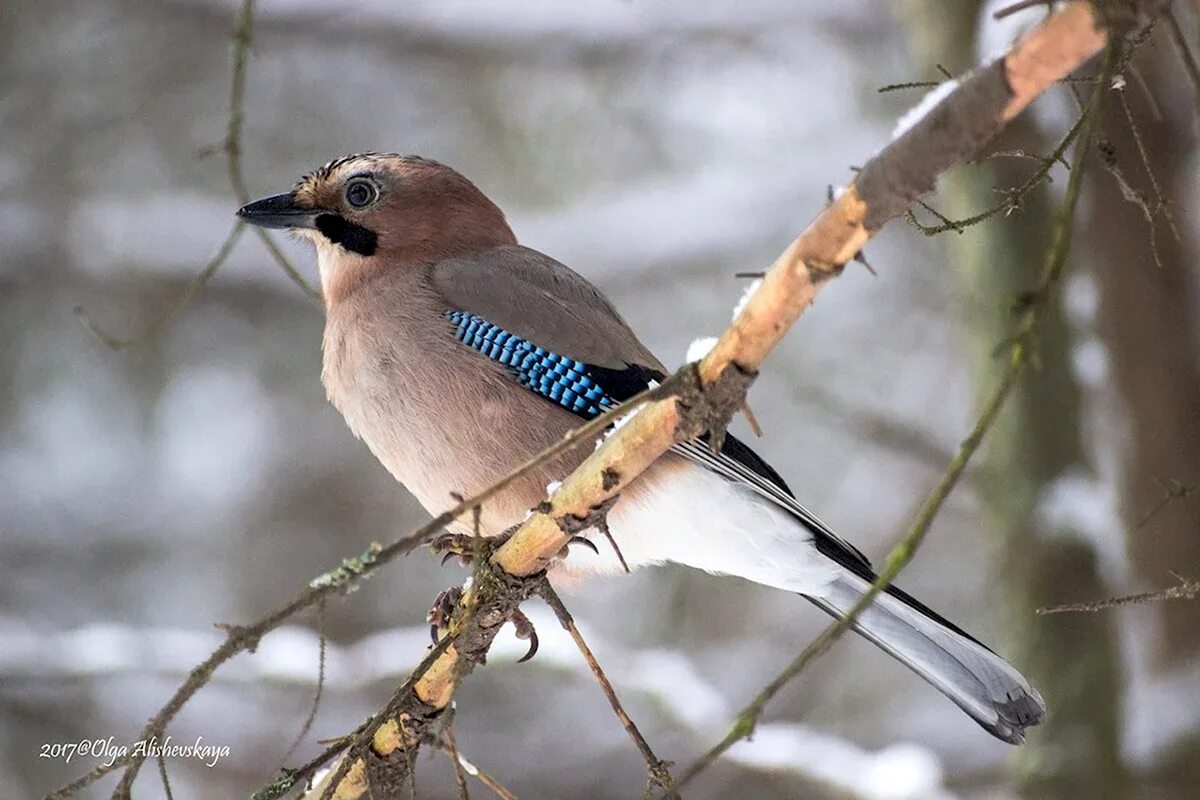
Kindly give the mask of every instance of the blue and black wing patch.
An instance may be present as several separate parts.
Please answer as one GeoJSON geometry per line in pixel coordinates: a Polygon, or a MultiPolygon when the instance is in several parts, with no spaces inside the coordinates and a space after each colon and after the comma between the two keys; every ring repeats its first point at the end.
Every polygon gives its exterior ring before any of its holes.
{"type": "Polygon", "coordinates": [[[585,419],[590,419],[646,388],[647,382],[633,389],[633,381],[623,376],[626,371],[601,368],[549,351],[478,316],[464,311],[449,311],[444,314],[454,326],[455,335],[461,342],[485,356],[507,367],[521,385],[585,419]]]}

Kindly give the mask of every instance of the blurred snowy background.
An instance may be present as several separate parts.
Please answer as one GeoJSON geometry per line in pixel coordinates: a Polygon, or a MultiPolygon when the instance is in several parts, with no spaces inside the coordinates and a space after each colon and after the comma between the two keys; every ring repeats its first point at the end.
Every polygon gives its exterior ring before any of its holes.
{"type": "MultiPolygon", "coordinates": [[[[235,211],[221,154],[202,156],[226,131],[233,1],[7,1],[0,18],[0,797],[36,797],[92,768],[94,758],[39,759],[41,744],[133,735],[220,637],[211,623],[251,621],[340,560],[422,523],[425,514],[349,433],[319,387],[321,311],[282,274],[252,234],[173,324],[146,345],[115,353],[88,336],[71,314],[81,302],[104,327],[127,335],[154,321],[223,240],[235,211]]],[[[300,173],[345,152],[399,149],[457,166],[506,210],[519,237],[595,280],[666,363],[679,364],[691,339],[719,332],[744,284],[733,273],[765,267],[888,135],[920,92],[877,93],[881,85],[960,72],[1012,38],[966,0],[681,2],[655,0],[354,2],[267,0],[257,14],[243,145],[251,194],[284,191],[300,173]]],[[[1019,753],[993,740],[930,688],[866,644],[846,639],[780,696],[757,735],[699,781],[689,798],[1188,798],[1200,795],[1200,604],[1142,606],[1096,616],[1034,617],[1034,607],[1166,586],[1200,570],[1200,500],[1166,498],[1164,485],[1200,483],[1200,293],[1197,289],[1195,98],[1161,29],[1141,55],[1127,93],[1175,210],[1183,242],[1161,233],[1162,267],[1149,256],[1146,219],[1097,168],[1084,201],[1062,318],[1048,325],[1042,363],[900,583],[1008,655],[1044,688],[1053,718],[1019,753]]],[[[1012,294],[1031,288],[1058,179],[1021,214],[935,240],[897,222],[867,249],[878,278],[854,264],[787,337],[750,394],[767,436],[756,443],[815,512],[877,559],[903,529],[972,421],[977,397],[989,388],[1012,294]]],[[[685,764],[720,736],[737,710],[826,623],[805,601],[733,580],[668,568],[577,587],[566,600],[658,754],[685,764]]],[[[645,769],[565,637],[537,606],[543,654],[517,667],[521,644],[505,632],[491,662],[459,691],[456,731],[463,753],[523,797],[639,797],[645,769]]],[[[257,653],[228,664],[171,726],[175,740],[230,746],[219,765],[169,761],[176,798],[242,797],[269,780],[308,712],[318,667],[315,618],[269,635],[257,653]]],[[[317,752],[314,740],[348,732],[385,700],[426,644],[423,616],[437,592],[464,576],[421,551],[388,568],[327,611],[328,679],[317,722],[293,762],[317,752]]],[[[997,199],[991,188],[1029,173],[1022,163],[991,162],[961,171],[934,202],[963,214],[997,199]]],[[[1066,90],[1041,102],[1014,143],[1045,153],[1071,120],[1066,90]]],[[[1106,131],[1132,184],[1146,188],[1123,115],[1114,109],[1106,131]]],[[[417,770],[421,797],[455,796],[445,758],[423,756],[417,770]]],[[[282,247],[315,279],[310,254],[287,240],[282,247]]],[[[137,797],[161,795],[152,767],[143,772],[137,797]]],[[[1180,3],[1180,24],[1195,36],[1194,5],[1180,3]]]]}

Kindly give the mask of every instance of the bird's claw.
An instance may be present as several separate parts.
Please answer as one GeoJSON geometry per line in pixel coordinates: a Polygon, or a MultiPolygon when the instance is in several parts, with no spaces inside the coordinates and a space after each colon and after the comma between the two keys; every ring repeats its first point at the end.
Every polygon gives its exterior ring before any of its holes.
{"type": "Polygon", "coordinates": [[[461,534],[445,533],[433,539],[429,545],[433,553],[444,553],[441,562],[443,566],[453,558],[458,557],[463,566],[470,566],[478,550],[479,544],[473,536],[461,534]]]}
{"type": "Polygon", "coordinates": [[[441,632],[448,627],[454,611],[462,597],[463,593],[460,587],[455,586],[442,591],[437,597],[433,606],[429,611],[426,618],[430,625],[430,631],[432,642],[436,645],[439,641],[441,632]]]}
{"type": "Polygon", "coordinates": [[[530,644],[528,651],[517,663],[523,663],[534,657],[539,647],[539,641],[533,624],[524,613],[518,609],[513,611],[509,619],[513,624],[517,638],[524,640],[529,640],[530,644]]]}
{"type": "Polygon", "coordinates": [[[562,559],[566,558],[569,553],[569,547],[574,544],[582,545],[591,550],[594,554],[599,555],[599,550],[596,544],[586,537],[577,535],[571,537],[563,547],[558,552],[558,558],[562,559]]]}
{"type": "MultiPolygon", "coordinates": [[[[444,632],[449,627],[453,614],[463,597],[462,587],[455,586],[442,591],[425,617],[430,624],[431,641],[436,645],[444,632]]],[[[516,663],[523,663],[533,658],[539,648],[539,640],[533,624],[525,614],[518,609],[509,616],[509,621],[513,624],[517,638],[523,640],[528,640],[530,644],[527,653],[516,663]]]]}

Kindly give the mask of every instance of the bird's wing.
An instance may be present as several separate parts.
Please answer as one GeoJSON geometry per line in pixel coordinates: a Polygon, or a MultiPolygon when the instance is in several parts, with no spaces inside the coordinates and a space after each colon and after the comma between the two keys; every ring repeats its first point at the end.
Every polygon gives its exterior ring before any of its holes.
{"type": "Polygon", "coordinates": [[[605,297],[585,279],[564,265],[539,252],[519,246],[509,246],[466,257],[441,262],[433,267],[432,280],[435,289],[459,310],[468,311],[511,333],[582,362],[604,368],[620,370],[634,365],[663,372],[663,366],[640,341],[605,297]]]}
{"type": "MultiPolygon", "coordinates": [[[[665,368],[641,342],[599,290],[569,268],[540,253],[523,247],[504,247],[482,254],[442,262],[432,267],[431,284],[445,301],[448,330],[467,346],[507,367],[517,381],[532,391],[587,420],[612,408],[664,378],[665,368]]],[[[704,439],[676,444],[673,452],[753,491],[791,513],[812,532],[818,551],[869,581],[875,577],[868,559],[799,503],[778,473],[741,441],[728,434],[720,452],[714,453],[704,439]]]]}

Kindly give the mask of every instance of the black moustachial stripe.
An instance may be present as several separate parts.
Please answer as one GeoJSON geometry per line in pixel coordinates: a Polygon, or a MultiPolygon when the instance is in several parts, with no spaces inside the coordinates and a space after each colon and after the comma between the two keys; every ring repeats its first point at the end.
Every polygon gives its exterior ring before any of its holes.
{"type": "Polygon", "coordinates": [[[316,219],[316,228],[332,242],[342,246],[347,250],[363,256],[372,256],[376,251],[378,242],[376,233],[369,229],[352,222],[337,214],[328,213],[319,215],[316,219]]]}

